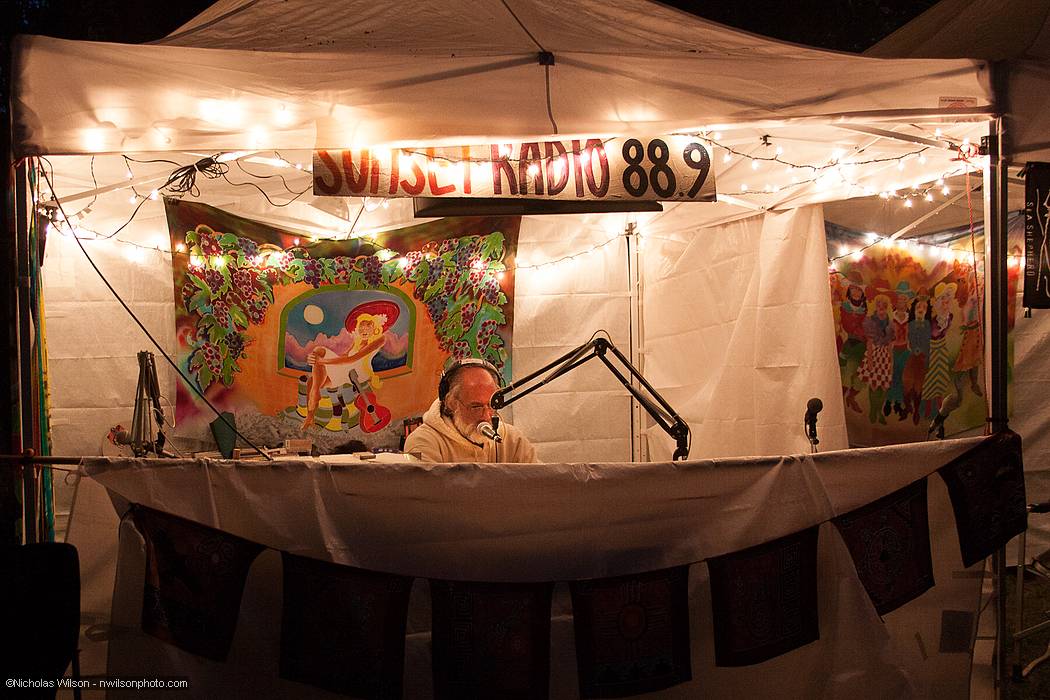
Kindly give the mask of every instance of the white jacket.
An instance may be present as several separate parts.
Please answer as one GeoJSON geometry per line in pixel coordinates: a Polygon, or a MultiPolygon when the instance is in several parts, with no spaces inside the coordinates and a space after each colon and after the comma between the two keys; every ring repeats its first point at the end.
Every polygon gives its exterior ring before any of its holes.
{"type": "Polygon", "coordinates": [[[423,423],[408,436],[404,448],[404,452],[420,454],[423,461],[451,463],[536,463],[535,449],[519,430],[509,423],[501,422],[498,430],[504,441],[498,444],[488,439],[477,445],[460,434],[449,419],[445,418],[440,411],[440,401],[435,400],[423,415],[423,423]]]}

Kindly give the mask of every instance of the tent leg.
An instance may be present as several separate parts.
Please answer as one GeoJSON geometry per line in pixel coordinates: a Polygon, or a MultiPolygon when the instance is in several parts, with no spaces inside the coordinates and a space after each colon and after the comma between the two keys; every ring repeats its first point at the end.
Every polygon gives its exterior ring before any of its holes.
{"type": "MultiPolygon", "coordinates": [[[[1007,373],[1007,340],[1009,299],[1007,277],[1007,240],[1006,165],[1002,152],[1003,134],[1001,117],[991,122],[987,141],[989,165],[985,175],[985,331],[988,390],[988,432],[997,432],[1008,428],[1007,373]]],[[[997,697],[1005,697],[1005,685],[1008,679],[1005,646],[1007,635],[1006,621],[1005,548],[1001,548],[993,557],[996,604],[996,649],[995,666],[997,697]]]]}

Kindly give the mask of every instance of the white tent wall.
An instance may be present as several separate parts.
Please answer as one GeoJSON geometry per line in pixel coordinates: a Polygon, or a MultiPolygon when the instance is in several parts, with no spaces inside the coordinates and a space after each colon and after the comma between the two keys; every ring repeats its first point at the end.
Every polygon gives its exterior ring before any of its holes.
{"type": "MultiPolygon", "coordinates": [[[[646,248],[644,252],[646,366],[653,382],[693,426],[692,458],[802,453],[810,449],[801,423],[809,397],[820,397],[824,404],[820,435],[822,450],[848,448],[831,314],[823,215],[819,204],[781,213],[770,213],[709,227],[699,224],[683,233],[656,218],[644,226],[646,248]]],[[[652,440],[654,459],[670,459],[671,449],[667,439],[652,440]]]]}
{"type": "MultiPolygon", "coordinates": [[[[528,375],[589,340],[593,333],[604,329],[614,344],[626,353],[631,339],[630,314],[631,297],[624,232],[627,218],[621,215],[601,215],[597,216],[525,217],[519,236],[518,262],[536,265],[591,251],[574,259],[516,272],[514,345],[512,360],[516,379],[528,375]]],[[[595,359],[512,405],[514,422],[535,442],[540,460],[573,462],[631,460],[632,444],[629,396],[599,360],[595,359]]]]}

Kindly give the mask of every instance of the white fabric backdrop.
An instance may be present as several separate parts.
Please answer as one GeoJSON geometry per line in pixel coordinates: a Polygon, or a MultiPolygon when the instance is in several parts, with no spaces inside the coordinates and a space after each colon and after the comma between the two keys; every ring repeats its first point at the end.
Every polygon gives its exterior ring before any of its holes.
{"type": "MultiPolygon", "coordinates": [[[[778,213],[769,213],[709,227],[679,230],[681,206],[664,219],[658,216],[641,224],[644,235],[644,331],[647,375],[693,427],[692,457],[787,454],[809,450],[802,424],[808,398],[819,397],[823,402],[818,434],[822,450],[847,448],[837,356],[835,350],[822,211],[819,205],[778,213]]],[[[671,444],[656,427],[649,432],[654,455],[669,459],[671,444]]]]}

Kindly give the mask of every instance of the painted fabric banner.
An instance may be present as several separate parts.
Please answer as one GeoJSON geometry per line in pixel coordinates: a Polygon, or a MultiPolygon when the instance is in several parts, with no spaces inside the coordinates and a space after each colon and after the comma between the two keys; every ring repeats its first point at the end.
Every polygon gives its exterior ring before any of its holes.
{"type": "MultiPolygon", "coordinates": [[[[852,446],[873,446],[918,441],[941,428],[949,435],[985,424],[986,413],[984,394],[982,297],[984,288],[983,265],[975,272],[971,261],[944,256],[945,249],[923,246],[876,246],[864,250],[862,255],[840,259],[830,276],[833,310],[849,441],[852,446]]],[[[1009,299],[1015,296],[1019,271],[1009,267],[1009,299]]],[[[1010,304],[1007,327],[1013,329],[1015,310],[1010,304]]]]}
{"type": "MultiPolygon", "coordinates": [[[[482,357],[494,363],[509,380],[513,303],[513,263],[520,221],[518,217],[450,218],[346,240],[316,240],[200,204],[169,199],[165,202],[173,255],[178,365],[218,409],[233,412],[238,429],[251,440],[274,446],[289,437],[309,437],[324,452],[360,441],[356,448],[398,448],[405,422],[421,415],[434,399],[441,370],[449,357],[482,357]]],[[[178,434],[205,437],[215,415],[184,382],[179,381],[176,408],[178,434]]]]}

